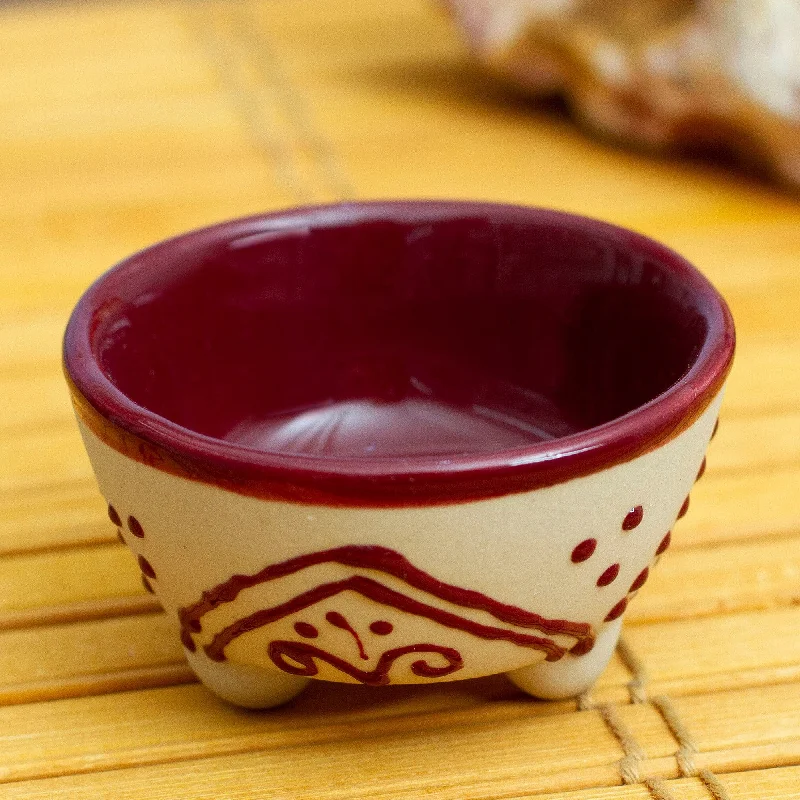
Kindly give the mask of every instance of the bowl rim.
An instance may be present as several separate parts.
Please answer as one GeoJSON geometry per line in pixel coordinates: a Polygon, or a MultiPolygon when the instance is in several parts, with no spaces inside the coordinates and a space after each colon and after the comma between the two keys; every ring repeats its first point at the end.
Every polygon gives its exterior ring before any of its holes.
{"type": "Polygon", "coordinates": [[[171,473],[217,485],[245,495],[316,503],[379,506],[422,505],[483,499],[553,485],[628,461],[661,446],[691,426],[719,393],[732,364],[735,347],[734,323],[728,305],[707,278],[678,253],[646,236],[600,220],[545,208],[497,203],[454,200],[397,200],[347,202],[291,208],[222,222],[169,238],[127,257],[97,278],[81,297],[69,318],[63,341],[63,365],[78,417],[107,444],[132,458],[171,473]],[[687,372],[658,397],[609,422],[549,441],[487,453],[441,456],[346,458],[270,452],[217,439],[186,428],[135,403],[113,384],[98,364],[92,345],[98,311],[123,297],[126,279],[142,271],[163,268],[183,255],[221,242],[278,234],[282,231],[381,220],[420,223],[468,216],[487,215],[498,221],[549,223],[627,245],[664,266],[691,291],[709,327],[705,341],[687,372]]]}

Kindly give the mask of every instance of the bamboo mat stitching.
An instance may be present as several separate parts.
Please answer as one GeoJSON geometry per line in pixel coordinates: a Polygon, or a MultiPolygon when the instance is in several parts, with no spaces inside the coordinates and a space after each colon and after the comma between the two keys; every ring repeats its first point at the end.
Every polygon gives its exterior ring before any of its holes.
{"type": "Polygon", "coordinates": [[[679,749],[676,753],[676,758],[681,774],[686,777],[692,777],[696,775],[697,771],[694,761],[694,756],[698,753],[697,747],[679,716],[675,707],[669,698],[664,695],[651,698],[651,703],[663,719],[679,745],[679,749]]]}
{"type": "Polygon", "coordinates": [[[197,20],[197,9],[203,7],[192,4],[188,16],[192,28],[219,77],[222,87],[232,102],[258,151],[264,155],[279,184],[296,203],[311,203],[323,198],[345,201],[356,196],[356,190],[346,173],[336,149],[314,125],[312,112],[307,101],[294,85],[269,42],[266,34],[250,4],[235,3],[223,5],[207,3],[204,10],[207,18],[203,23],[197,20]],[[311,176],[305,176],[295,153],[299,149],[309,156],[313,167],[311,176]],[[281,131],[280,118],[288,124],[289,132],[281,131]],[[255,83],[243,76],[250,69],[255,83]]]}
{"type": "Polygon", "coordinates": [[[627,643],[623,635],[621,636],[617,646],[617,652],[621,660],[630,673],[632,678],[627,685],[631,702],[635,704],[647,703],[647,695],[646,686],[648,679],[646,668],[644,663],[627,643]]]}
{"type": "Polygon", "coordinates": [[[701,770],[697,775],[715,800],[732,800],[727,790],[716,775],[709,770],[701,770]]]}
{"type": "MultiPolygon", "coordinates": [[[[698,770],[694,762],[698,749],[687,727],[681,719],[672,701],[665,694],[649,698],[647,692],[648,679],[645,663],[621,636],[617,649],[618,655],[633,677],[627,685],[632,704],[650,704],[661,716],[678,745],[675,757],[681,777],[697,777],[715,800],[731,800],[730,796],[718,777],[709,769],[698,770]]],[[[625,785],[642,784],[647,788],[654,800],[675,800],[665,781],[659,777],[642,775],[642,768],[646,758],[644,751],[629,728],[622,720],[615,706],[611,704],[598,705],[592,702],[590,689],[577,698],[577,710],[597,710],[608,729],[621,746],[624,756],[618,763],[621,779],[625,785]]]]}
{"type": "Polygon", "coordinates": [[[663,779],[656,777],[649,777],[642,782],[650,794],[653,800],[676,800],[675,796],[670,792],[666,783],[663,779]]]}
{"type": "Polygon", "coordinates": [[[294,162],[290,144],[279,134],[279,127],[269,103],[263,102],[256,90],[240,77],[243,67],[241,56],[236,43],[223,33],[217,14],[206,7],[207,20],[201,21],[197,18],[198,11],[203,9],[203,4],[190,4],[187,15],[189,25],[217,75],[222,88],[238,114],[257,151],[263,154],[273,171],[278,185],[294,200],[301,203],[311,202],[314,193],[306,185],[294,162]]]}
{"type": "MultiPolygon", "coordinates": [[[[686,725],[681,719],[675,706],[667,695],[660,695],[649,699],[650,704],[658,711],[678,745],[675,756],[681,777],[698,777],[715,800],[731,800],[730,796],[718,777],[709,769],[698,770],[694,762],[698,749],[686,725]]],[[[631,671],[632,679],[628,685],[632,703],[648,703],[647,686],[647,671],[643,661],[621,636],[617,651],[625,666],[631,671]]],[[[632,738],[623,740],[620,735],[620,729],[612,726],[614,720],[601,710],[602,717],[611,731],[618,739],[626,755],[620,762],[620,771],[626,783],[634,782],[628,779],[637,775],[641,763],[635,761],[633,756],[642,750],[632,738]],[[629,770],[633,762],[634,770],[629,770]]],[[[654,800],[669,800],[669,795],[664,782],[657,778],[650,777],[641,780],[653,796],[654,800]]]]}
{"type": "Polygon", "coordinates": [[[612,734],[618,741],[624,752],[624,756],[618,764],[622,779],[625,784],[635,784],[642,783],[641,767],[645,757],[644,751],[636,740],[634,735],[621,719],[615,707],[610,704],[605,704],[596,708],[604,722],[612,734]]]}
{"type": "Polygon", "coordinates": [[[681,719],[672,701],[665,694],[652,698],[652,704],[659,712],[679,745],[676,758],[682,777],[696,777],[700,779],[715,800],[730,800],[730,796],[718,777],[709,769],[698,770],[694,762],[694,756],[698,753],[698,749],[685,725],[681,719]]]}
{"type": "Polygon", "coordinates": [[[267,38],[267,33],[254,12],[252,3],[237,3],[234,7],[235,33],[243,44],[248,45],[255,58],[256,65],[259,69],[259,75],[274,87],[276,97],[288,119],[292,122],[299,141],[312,156],[331,195],[338,201],[352,199],[356,194],[356,190],[346,173],[337,150],[313,124],[313,114],[306,98],[298,91],[267,38]]]}

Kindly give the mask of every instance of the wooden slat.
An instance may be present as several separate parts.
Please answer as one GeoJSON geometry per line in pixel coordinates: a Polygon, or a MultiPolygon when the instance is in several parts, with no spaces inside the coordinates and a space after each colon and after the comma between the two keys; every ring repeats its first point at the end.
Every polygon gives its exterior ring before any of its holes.
{"type": "Polygon", "coordinates": [[[690,511],[677,527],[673,548],[696,547],[739,540],[752,540],[796,534],[800,529],[800,499],[796,490],[800,483],[800,465],[789,465],[760,473],[756,471],[721,473],[717,471],[713,449],[708,458],[709,467],[705,477],[693,487],[690,511]]]}
{"type": "Polygon", "coordinates": [[[7,376],[24,375],[35,377],[43,372],[54,373],[60,369],[61,339],[67,320],[67,313],[47,314],[42,312],[21,316],[4,315],[0,322],[0,375],[3,379],[3,386],[7,376]]]}
{"type": "Polygon", "coordinates": [[[0,502],[3,506],[3,513],[0,517],[0,554],[5,555],[24,553],[77,545],[100,544],[117,542],[115,529],[109,522],[104,501],[93,478],[87,477],[82,479],[6,490],[0,494],[0,502]]]}
{"type": "Polygon", "coordinates": [[[16,431],[23,431],[33,429],[50,428],[55,425],[61,425],[72,421],[72,407],[63,377],[58,371],[53,370],[44,374],[40,373],[33,376],[6,377],[3,382],[3,393],[0,397],[0,435],[7,435],[16,431]]]}
{"type": "Polygon", "coordinates": [[[729,379],[726,390],[725,411],[727,417],[735,415],[796,410],[800,407],[800,338],[796,334],[778,338],[766,336],[739,338],[734,367],[729,379]]]}
{"type": "Polygon", "coordinates": [[[42,614],[47,614],[47,610],[86,602],[144,595],[138,566],[128,549],[118,544],[110,544],[52,552],[25,554],[0,559],[0,628],[4,619],[21,612],[40,610],[42,614]]]}
{"type": "MultiPolygon", "coordinates": [[[[257,716],[208,700],[200,686],[122,694],[115,698],[118,715],[108,713],[109,697],[62,702],[26,717],[28,709],[10,708],[0,712],[16,766],[2,777],[9,781],[44,776],[55,766],[61,775],[76,773],[76,778],[44,784],[53,790],[96,791],[100,785],[122,797],[137,797],[157,774],[193,797],[210,797],[223,781],[227,791],[255,791],[255,781],[266,781],[276,796],[340,798],[358,797],[367,787],[379,797],[412,797],[414,792],[433,792],[442,797],[513,796],[579,787],[581,780],[611,787],[621,782],[613,767],[621,753],[597,710],[552,716],[535,713],[544,706],[529,702],[496,701],[494,705],[413,713],[400,700],[401,713],[388,711],[385,704],[377,718],[360,710],[340,712],[316,704],[310,715],[301,705],[257,716]],[[40,761],[28,761],[19,743],[35,735],[40,761]],[[182,760],[204,757],[202,771],[180,770],[182,760]],[[293,751],[291,769],[280,755],[288,747],[293,751]],[[492,745],[491,734],[508,744],[500,750],[492,745]],[[591,755],[586,752],[585,740],[597,736],[591,755]],[[582,753],[576,770],[572,747],[582,753]],[[64,731],[73,732],[68,745],[63,744],[64,731]],[[557,752],[552,745],[554,733],[560,738],[557,752]],[[332,775],[348,776],[346,780],[330,780],[332,775]],[[391,763],[383,757],[391,747],[391,763]],[[105,754],[89,760],[87,754],[105,754]]],[[[783,706],[793,695],[786,688],[728,695],[722,707],[711,697],[685,699],[679,712],[693,734],[698,768],[718,771],[767,752],[747,746],[759,733],[773,737],[770,756],[780,758],[775,744],[790,735],[783,727],[783,706]],[[735,704],[755,701],[761,710],[759,731],[749,731],[735,704]],[[713,727],[703,724],[710,712],[716,721],[713,727]]],[[[664,779],[677,776],[676,742],[654,707],[640,705],[618,710],[618,720],[641,747],[643,774],[664,779]]],[[[796,728],[785,752],[787,758],[800,757],[800,737],[796,728]]]]}
{"type": "MultiPolygon", "coordinates": [[[[175,626],[161,613],[156,613],[149,596],[137,603],[133,597],[117,603],[87,603],[80,607],[61,606],[58,610],[65,616],[34,620],[27,625],[0,629],[0,705],[32,702],[62,697],[99,694],[105,691],[110,681],[127,681],[127,685],[139,688],[170,683],[158,669],[164,666],[176,667],[174,682],[185,682],[187,673],[175,626]]],[[[595,695],[605,701],[628,702],[626,685],[632,676],[620,658],[615,657],[595,687],[595,695]]],[[[441,690],[443,694],[459,697],[474,690],[459,684],[441,690]]],[[[553,713],[564,708],[563,704],[552,704],[553,713]]],[[[334,698],[341,687],[329,687],[334,698]]],[[[573,709],[575,703],[570,701],[565,706],[573,709]]]]}
{"type": "Polygon", "coordinates": [[[28,430],[6,434],[0,441],[0,491],[14,491],[52,484],[78,481],[91,479],[91,468],[82,446],[80,436],[76,425],[63,423],[51,426],[46,429],[28,430]]]}
{"type": "Polygon", "coordinates": [[[141,679],[137,687],[148,685],[147,676],[153,674],[157,682],[160,678],[159,668],[170,667],[179,679],[185,681],[188,674],[183,653],[172,623],[162,613],[137,615],[19,630],[0,630],[0,705],[57,698],[76,694],[96,694],[105,689],[114,675],[118,681],[135,673],[141,679]]]}
{"type": "MultiPolygon", "coordinates": [[[[754,772],[725,775],[722,782],[734,800],[797,800],[800,796],[800,766],[791,768],[759,770],[754,772]]],[[[675,787],[677,800],[706,800],[708,795],[698,793],[703,788],[698,785],[698,781],[681,781],[675,783],[675,787]]]]}
{"type": "MultiPolygon", "coordinates": [[[[371,700],[375,692],[366,689],[341,687],[339,691],[352,701],[345,706],[340,696],[332,706],[323,695],[298,701],[292,707],[262,715],[249,714],[209,699],[202,687],[185,687],[63,702],[34,710],[14,706],[0,712],[5,745],[16,766],[5,779],[45,775],[43,763],[50,763],[61,753],[60,771],[86,772],[142,763],[169,762],[247,752],[259,752],[259,762],[288,747],[315,747],[334,742],[348,751],[359,752],[378,767],[378,754],[393,745],[401,771],[411,771],[415,762],[427,783],[439,781],[434,764],[442,751],[461,752],[459,762],[495,732],[502,736],[505,731],[518,737],[515,765],[509,761],[504,770],[509,776],[523,765],[548,782],[560,780],[553,774],[563,771],[578,751],[585,767],[606,772],[614,783],[614,771],[604,770],[621,756],[619,746],[596,710],[553,715],[553,704],[497,699],[490,705],[478,706],[476,697],[451,698],[445,688],[446,705],[442,704],[435,688],[408,696],[407,690],[398,691],[396,705],[390,696],[377,707],[371,700]],[[554,753],[552,736],[557,728],[575,752],[554,753]],[[586,737],[599,736],[597,752],[590,756],[584,752],[586,737]],[[74,735],[67,748],[63,743],[64,733],[70,729],[74,735]],[[87,754],[107,753],[104,759],[88,761],[87,754]],[[29,752],[38,752],[40,759],[25,762],[29,752]],[[427,695],[433,695],[423,707],[420,700],[427,695]],[[35,749],[30,747],[31,736],[37,739],[35,749]],[[109,714],[112,702],[119,713],[109,714]]],[[[672,738],[657,712],[649,706],[630,706],[620,711],[623,723],[634,731],[645,753],[657,756],[671,752],[672,738]]],[[[480,687],[492,683],[472,682],[480,687]]]]}
{"type": "MultiPolygon", "coordinates": [[[[635,652],[643,657],[653,693],[682,693],[698,682],[708,691],[712,690],[719,676],[730,673],[741,673],[758,679],[758,675],[780,675],[784,669],[795,681],[800,663],[800,637],[791,634],[800,629],[800,606],[785,609],[718,616],[699,619],[665,622],[652,625],[630,626],[625,629],[625,637],[635,652]]],[[[726,680],[720,680],[719,689],[727,688],[726,680]]]]}
{"type": "MultiPolygon", "coordinates": [[[[743,311],[755,304],[765,280],[785,280],[795,274],[790,266],[800,246],[800,233],[797,226],[798,210],[797,203],[792,198],[774,193],[766,193],[756,202],[742,202],[734,218],[723,214],[697,220],[674,218],[666,220],[655,229],[660,238],[666,238],[672,246],[692,260],[716,283],[727,293],[735,289],[745,300],[743,311]]],[[[761,334],[747,323],[743,329],[749,342],[761,334]]],[[[797,336],[797,327],[791,325],[792,335],[797,336]]]]}
{"type": "Polygon", "coordinates": [[[223,94],[216,71],[184,24],[187,12],[181,6],[150,4],[139,8],[122,22],[112,7],[93,6],[80,16],[72,9],[52,9],[51,21],[31,20],[34,28],[45,27],[47,34],[20,33],[15,16],[4,9],[4,56],[9,65],[2,73],[3,97],[15,113],[4,113],[0,131],[0,170],[4,176],[0,216],[6,222],[1,236],[5,257],[0,268],[0,310],[5,313],[68,308],[93,278],[124,255],[159,238],[206,222],[291,201],[239,122],[235,109],[223,94]],[[91,44],[85,36],[68,42],[62,28],[90,31],[91,44]],[[48,41],[57,42],[47,59],[37,55],[48,41]]]}
{"type": "MultiPolygon", "coordinates": [[[[628,619],[637,621],[685,619],[694,616],[721,614],[736,611],[786,606],[800,602],[800,535],[750,543],[746,541],[705,549],[693,548],[674,551],[660,561],[646,585],[631,604],[628,619]],[[731,573],[731,564],[737,564],[736,574],[731,573]]],[[[680,523],[672,534],[677,541],[681,538],[680,523]]]]}
{"type": "MultiPolygon", "coordinates": [[[[751,689],[677,698],[674,703],[677,712],[701,752],[730,750],[751,747],[766,743],[777,747],[782,741],[800,745],[800,682],[781,686],[751,689]],[[742,708],[749,708],[747,716],[741,714],[742,708]]],[[[800,747],[796,747],[794,753],[800,752],[800,747]]]]}
{"type": "MultiPolygon", "coordinates": [[[[528,747],[527,751],[503,751],[505,774],[512,780],[530,780],[530,758],[537,758],[539,778],[546,786],[565,765],[557,758],[543,757],[556,724],[571,739],[602,730],[601,711],[568,712],[561,704],[544,704],[514,699],[508,688],[489,680],[468,682],[460,694],[449,688],[387,692],[382,702],[374,705],[374,691],[360,687],[315,688],[290,707],[258,716],[213,700],[200,685],[77,699],[36,707],[10,707],[0,711],[3,749],[13,767],[0,774],[0,780],[17,780],[228,755],[349,742],[376,757],[386,746],[386,739],[402,745],[425,772],[427,760],[439,758],[437,752],[413,753],[423,730],[429,736],[448,736],[451,730],[479,738],[488,731],[516,730],[528,747]],[[62,742],[69,731],[74,735],[67,746],[62,742]]],[[[783,686],[681,698],[674,707],[692,740],[696,768],[731,771],[749,760],[752,769],[777,761],[800,758],[800,712],[796,704],[800,683],[783,686]],[[759,711],[746,719],[739,711],[744,703],[759,711]]],[[[617,708],[615,716],[641,749],[641,773],[666,778],[679,776],[676,740],[656,707],[648,704],[617,708]]],[[[613,764],[619,755],[610,738],[606,758],[613,764]]],[[[616,783],[613,772],[606,772],[606,783],[616,783]]],[[[450,748],[457,751],[461,746],[455,739],[450,748]]]]}
{"type": "Polygon", "coordinates": [[[719,434],[714,440],[709,456],[718,472],[736,472],[757,469],[766,474],[774,469],[795,466],[800,462],[800,411],[773,413],[766,417],[736,417],[728,420],[723,413],[719,434]]]}
{"type": "MultiPolygon", "coordinates": [[[[259,752],[258,758],[233,756],[231,764],[261,764],[276,795],[290,790],[284,782],[290,775],[279,776],[284,748],[302,743],[305,751],[294,765],[312,764],[314,751],[321,752],[323,743],[336,741],[339,755],[334,757],[347,774],[359,774],[346,764],[353,757],[379,774],[382,760],[376,756],[391,746],[397,773],[413,775],[415,762],[421,786],[442,780],[433,767],[437,752],[459,751],[458,762],[474,758],[481,748],[490,747],[492,732],[515,731],[518,756],[540,757],[532,762],[538,773],[565,769],[584,748],[585,737],[597,737],[596,753],[584,756],[588,766],[602,767],[620,757],[619,747],[596,712],[572,714],[568,718],[521,713],[519,707],[502,704],[483,723],[474,708],[442,714],[414,715],[372,719],[346,713],[340,721],[330,712],[309,719],[288,709],[265,715],[246,714],[210,700],[199,686],[116,696],[120,711],[128,699],[134,703],[128,712],[113,716],[108,713],[108,697],[59,703],[57,709],[67,716],[39,719],[38,730],[51,725],[50,732],[39,734],[39,751],[46,758],[48,752],[79,758],[82,753],[111,752],[104,766],[155,755],[166,762],[220,753],[259,752]],[[554,752],[551,738],[559,730],[570,742],[560,756],[554,752]],[[77,732],[66,748],[58,736],[59,728],[77,732]],[[452,723],[463,724],[461,744],[452,723]]],[[[20,708],[7,708],[4,730],[12,731],[8,746],[14,746],[14,736],[25,738],[34,730],[20,708]]],[[[362,787],[370,784],[370,775],[361,773],[362,787]]],[[[32,750],[21,745],[19,757],[32,750]]],[[[93,764],[78,765],[74,768],[93,769],[93,764]]],[[[211,759],[204,761],[204,768],[211,766],[211,759]]],[[[470,771],[477,776],[476,763],[470,771]]],[[[373,786],[378,791],[381,781],[373,786]]]]}
{"type": "MultiPolygon", "coordinates": [[[[737,800],[796,800],[800,795],[800,767],[790,767],[729,774],[719,777],[719,782],[730,798],[737,800]]],[[[658,795],[641,786],[642,785],[585,790],[555,795],[550,794],[537,796],[537,800],[651,800],[658,795]]],[[[713,797],[707,785],[699,778],[672,780],[661,785],[664,798],[677,800],[708,800],[713,797]]],[[[522,800],[522,798],[508,798],[508,800],[522,800]]]]}
{"type": "MultiPolygon", "coordinates": [[[[796,800],[800,795],[797,788],[800,783],[800,767],[790,767],[722,775],[720,782],[733,800],[796,800]]],[[[92,785],[83,780],[68,780],[39,781],[8,787],[10,800],[38,800],[75,796],[72,792],[80,790],[87,800],[104,797],[102,783],[92,785]]],[[[537,795],[538,800],[652,800],[654,794],[641,784],[634,786],[623,786],[541,794],[537,795]]],[[[666,781],[663,787],[669,794],[663,796],[677,800],[708,800],[712,795],[699,778],[666,781]]],[[[149,795],[147,787],[141,786],[132,787],[132,792],[119,796],[131,800],[157,796],[151,786],[149,795]]],[[[247,786],[242,793],[234,787],[232,791],[226,781],[220,781],[219,785],[226,799],[247,798],[247,786]]],[[[531,794],[512,796],[505,796],[504,800],[527,800],[531,794]]],[[[199,800],[210,800],[215,796],[208,794],[191,794],[199,800]]],[[[398,800],[404,795],[392,793],[391,798],[398,800]]]]}

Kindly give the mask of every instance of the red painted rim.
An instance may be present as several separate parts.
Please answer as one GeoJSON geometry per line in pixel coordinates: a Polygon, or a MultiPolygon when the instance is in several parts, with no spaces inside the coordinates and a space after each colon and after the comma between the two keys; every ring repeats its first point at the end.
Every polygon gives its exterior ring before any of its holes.
{"type": "Polygon", "coordinates": [[[735,347],[734,325],[728,307],[709,281],[680,255],[646,237],[600,221],[554,211],[497,204],[434,201],[352,203],[297,209],[226,222],[164,241],[126,259],[99,278],[80,299],[68,323],[64,343],[64,366],[79,416],[105,442],[129,456],[163,470],[248,495],[325,504],[399,506],[468,501],[514,493],[563,482],[632,459],[669,441],[692,424],[720,391],[731,366],[735,347]],[[198,434],[134,403],[106,377],[96,359],[91,340],[97,311],[122,296],[128,278],[180,258],[183,253],[264,231],[264,224],[307,225],[324,219],[326,225],[383,219],[406,222],[484,214],[506,220],[555,224],[628,245],[667,268],[691,293],[708,326],[707,338],[687,373],[657,398],[608,423],[555,440],[497,453],[451,457],[445,465],[436,457],[382,459],[326,458],[269,453],[198,434]]]}

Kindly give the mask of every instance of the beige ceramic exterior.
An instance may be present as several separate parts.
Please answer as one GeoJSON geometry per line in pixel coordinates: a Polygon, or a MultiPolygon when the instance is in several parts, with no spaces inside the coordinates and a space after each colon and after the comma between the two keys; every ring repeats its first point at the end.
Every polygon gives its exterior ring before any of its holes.
{"type": "MultiPolygon", "coordinates": [[[[103,495],[120,515],[127,543],[154,570],[153,589],[179,631],[179,610],[197,603],[204,593],[238,575],[254,575],[269,565],[335,547],[369,545],[391,549],[442,583],[466,589],[550,619],[587,623],[598,640],[590,653],[545,661],[545,653],[510,641],[491,640],[382,603],[354,591],[345,591],[235,638],[226,646],[224,662],[211,660],[203,649],[220,630],[260,609],[275,607],[319,585],[350,578],[357,571],[406,597],[487,626],[498,624],[488,611],[461,607],[406,583],[401,576],[334,563],[320,563],[279,579],[251,587],[202,616],[202,630],[193,635],[196,651],[186,653],[194,670],[211,691],[239,705],[264,708],[284,701],[302,689],[308,679],[280,671],[267,653],[273,640],[298,640],[295,623],[313,626],[319,633],[313,643],[364,673],[374,669],[385,650],[426,642],[459,651],[463,666],[443,677],[426,677],[411,668],[421,658],[432,667],[441,666],[442,656],[436,652],[409,653],[394,659],[387,676],[392,684],[472,678],[506,671],[519,686],[534,695],[551,698],[576,695],[588,688],[605,668],[619,636],[621,619],[604,622],[611,609],[627,596],[638,575],[655,560],[658,547],[674,523],[700,468],[719,410],[721,393],[689,428],[659,448],[626,463],[547,488],[486,500],[448,505],[381,509],[341,507],[261,500],[163,472],[122,455],[103,442],[81,421],[82,434],[103,495]],[[587,560],[575,564],[570,556],[580,541],[597,539],[596,551],[587,560]],[[630,509],[641,504],[644,518],[634,530],[624,531],[621,523],[630,509]],[[601,573],[619,563],[619,574],[608,586],[597,586],[601,573]],[[140,539],[124,529],[129,514],[139,521],[145,535],[140,539]],[[346,619],[353,632],[325,622],[332,610],[346,619]],[[376,619],[391,625],[391,633],[379,635],[369,629],[376,619]]],[[[315,659],[318,679],[353,682],[358,680],[325,660],[315,659]]],[[[576,644],[576,637],[559,633],[550,639],[567,649],[576,644]]]]}

